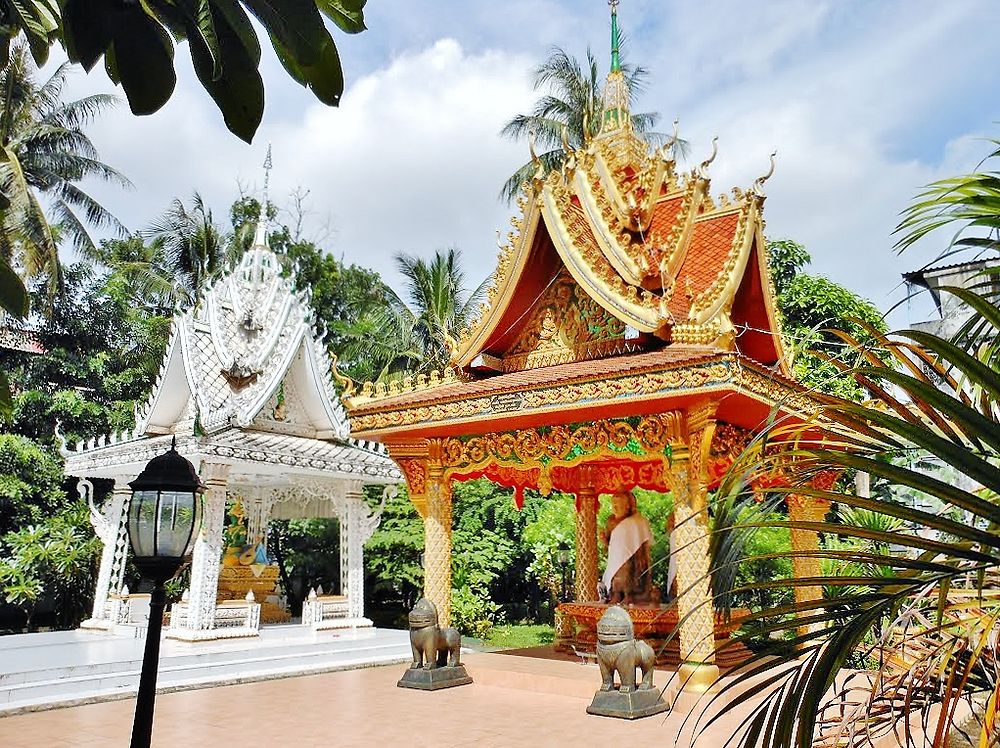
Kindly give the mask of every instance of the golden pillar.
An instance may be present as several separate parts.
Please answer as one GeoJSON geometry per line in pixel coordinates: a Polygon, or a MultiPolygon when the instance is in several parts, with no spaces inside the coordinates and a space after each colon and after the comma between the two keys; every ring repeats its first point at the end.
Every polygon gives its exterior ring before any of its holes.
{"type": "MultiPolygon", "coordinates": [[[[790,532],[791,546],[794,553],[792,559],[793,575],[795,579],[817,578],[823,576],[821,560],[818,556],[803,556],[799,554],[819,551],[819,538],[817,532],[811,529],[791,527],[790,532]]],[[[832,502],[819,498],[794,494],[789,494],[786,499],[790,521],[794,523],[801,522],[823,522],[832,502]]],[[[794,596],[797,603],[805,603],[823,599],[823,585],[794,586],[794,596]]],[[[804,626],[799,628],[799,636],[809,633],[810,627],[804,626]]],[[[821,611],[810,611],[807,616],[821,611]]]]}
{"type": "Polygon", "coordinates": [[[688,443],[673,446],[671,464],[671,483],[675,501],[674,508],[675,528],[671,538],[677,547],[670,550],[676,557],[677,606],[680,623],[680,651],[682,663],[679,673],[680,686],[685,692],[705,692],[719,678],[719,671],[715,664],[715,616],[710,577],[710,530],[707,506],[707,493],[704,468],[714,431],[715,404],[707,404],[688,412],[688,443]]]}
{"type": "Polygon", "coordinates": [[[439,616],[439,622],[442,627],[449,625],[450,615],[452,569],[451,564],[452,502],[450,480],[445,479],[443,469],[438,461],[431,461],[428,465],[426,491],[426,513],[424,517],[425,541],[424,567],[425,573],[424,595],[436,606],[439,616]]]}
{"type": "Polygon", "coordinates": [[[597,520],[598,495],[592,487],[580,488],[576,495],[577,508],[575,533],[576,539],[575,598],[578,602],[596,601],[598,597],[597,591],[598,579],[597,520]]]}

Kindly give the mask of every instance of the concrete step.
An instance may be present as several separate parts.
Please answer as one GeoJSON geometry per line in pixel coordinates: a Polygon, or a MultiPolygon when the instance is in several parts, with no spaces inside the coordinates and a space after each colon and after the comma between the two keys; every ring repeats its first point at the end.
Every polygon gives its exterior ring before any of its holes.
{"type": "Polygon", "coordinates": [[[476,653],[463,656],[463,662],[475,683],[509,689],[564,696],[590,700],[600,686],[601,678],[597,664],[581,664],[566,661],[492,653],[476,653]]]}
{"type": "MultiPolygon", "coordinates": [[[[256,659],[265,659],[271,657],[287,657],[303,654],[331,653],[354,650],[365,641],[364,637],[353,638],[317,640],[294,644],[279,644],[263,645],[253,640],[234,640],[241,643],[231,649],[199,651],[199,648],[209,646],[201,643],[179,645],[191,651],[164,651],[168,645],[165,640],[161,645],[161,665],[164,672],[168,667],[202,666],[209,667],[217,663],[229,662],[243,653],[256,659]]],[[[114,660],[101,660],[43,667],[32,667],[26,663],[18,669],[0,673],[0,690],[32,683],[129,672],[141,669],[142,648],[135,651],[130,651],[126,657],[114,660]]]]}
{"type": "MultiPolygon", "coordinates": [[[[410,650],[406,632],[382,632],[309,642],[264,645],[257,641],[220,651],[196,651],[207,644],[188,644],[160,658],[158,690],[179,690],[346,669],[370,665],[410,661],[410,650]]],[[[0,716],[46,708],[79,704],[134,695],[141,669],[141,659],[128,657],[119,661],[72,665],[64,668],[48,667],[32,672],[23,670],[7,673],[8,679],[0,683],[0,716]]]]}

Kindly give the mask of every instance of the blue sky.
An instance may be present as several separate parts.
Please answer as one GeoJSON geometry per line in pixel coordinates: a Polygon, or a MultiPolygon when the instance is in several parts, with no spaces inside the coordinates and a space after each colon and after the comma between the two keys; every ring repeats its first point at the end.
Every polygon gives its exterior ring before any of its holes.
{"type": "MultiPolygon", "coordinates": [[[[158,114],[136,120],[124,105],[95,124],[91,133],[104,159],[127,174],[137,187],[128,194],[98,185],[93,190],[130,228],[142,228],[175,198],[200,191],[222,222],[239,191],[258,191],[266,143],[273,142],[272,200],[287,206],[292,189],[308,189],[305,233],[343,259],[377,269],[395,284],[392,257],[397,250],[424,256],[451,244],[463,250],[472,280],[492,272],[498,229],[506,233],[509,211],[496,197],[503,180],[527,157],[526,146],[501,140],[496,133],[508,118],[531,107],[530,71],[554,44],[582,57],[589,44],[604,65],[608,55],[608,9],[605,0],[510,0],[506,2],[373,0],[365,11],[369,30],[352,38],[336,32],[347,74],[347,90],[339,110],[325,108],[285,76],[271,54],[262,63],[268,100],[263,124],[253,145],[243,144],[225,130],[220,116],[194,79],[185,46],[178,51],[180,78],[175,98],[158,114]]],[[[650,84],[638,107],[663,114],[662,129],[679,116],[682,136],[691,141],[691,167],[708,153],[712,136],[719,135],[719,155],[712,167],[714,191],[747,185],[766,169],[768,153],[779,150],[777,171],[768,184],[767,233],[804,242],[814,257],[813,269],[871,298],[883,310],[902,298],[898,273],[921,266],[939,248],[934,241],[899,258],[890,250],[896,217],[923,183],[973,168],[987,151],[983,136],[1000,136],[1000,94],[995,29],[1000,27],[1000,3],[990,0],[851,2],[847,0],[706,1],[622,0],[618,14],[628,38],[628,58],[650,69],[650,84]]],[[[98,73],[74,75],[71,94],[114,88],[98,73]]]]}

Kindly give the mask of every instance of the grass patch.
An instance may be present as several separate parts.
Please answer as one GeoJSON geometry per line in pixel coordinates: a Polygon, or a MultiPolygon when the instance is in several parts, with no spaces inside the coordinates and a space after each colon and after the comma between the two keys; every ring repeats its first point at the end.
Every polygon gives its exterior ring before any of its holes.
{"type": "Polygon", "coordinates": [[[552,643],[554,639],[554,626],[548,625],[523,624],[525,625],[498,625],[493,628],[484,643],[487,647],[495,649],[517,649],[541,646],[552,643]]]}

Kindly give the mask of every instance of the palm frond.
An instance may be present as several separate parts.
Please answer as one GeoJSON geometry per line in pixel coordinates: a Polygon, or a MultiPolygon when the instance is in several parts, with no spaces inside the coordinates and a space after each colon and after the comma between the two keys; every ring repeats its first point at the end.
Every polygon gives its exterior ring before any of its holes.
{"type": "MultiPolygon", "coordinates": [[[[824,562],[824,576],[775,580],[768,585],[798,589],[826,588],[824,598],[755,611],[748,628],[784,639],[755,642],[756,652],[744,671],[779,669],[783,677],[753,714],[751,731],[762,743],[776,748],[844,738],[838,745],[860,745],[872,735],[886,735],[898,728],[908,736],[941,737],[954,720],[956,700],[996,693],[996,670],[979,640],[964,635],[975,622],[995,624],[994,612],[956,605],[952,591],[964,587],[979,595],[987,577],[1000,567],[1000,443],[996,397],[1000,374],[957,345],[914,330],[893,337],[874,333],[882,355],[862,352],[856,365],[842,369],[876,397],[861,404],[824,397],[807,424],[778,421],[751,444],[723,482],[715,502],[716,531],[715,594],[721,604],[746,591],[735,584],[741,540],[762,529],[778,527],[817,534],[828,539],[815,550],[767,555],[824,562]],[[789,493],[840,506],[840,521],[802,521],[775,514],[776,503],[789,493]],[[867,472],[875,482],[895,488],[896,500],[888,501],[856,494],[847,483],[817,489],[813,477],[831,473],[867,472]],[[898,669],[865,684],[855,679],[848,688],[836,678],[849,661],[883,669],[890,659],[898,669]],[[910,620],[918,611],[931,623],[918,633],[928,655],[904,662],[898,652],[915,648],[915,635],[900,636],[900,620],[910,620]],[[766,475],[770,498],[759,505],[752,497],[766,475]],[[943,468],[965,477],[958,481],[940,475],[943,468]],[[926,457],[942,466],[928,473],[926,457]],[[780,486],[769,482],[776,474],[783,477],[780,486]]],[[[987,320],[1000,320],[1000,313],[983,299],[970,299],[987,320]]],[[[733,688],[747,679],[739,674],[733,688]]],[[[987,322],[995,337],[999,328],[987,322]]]]}

